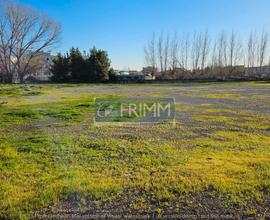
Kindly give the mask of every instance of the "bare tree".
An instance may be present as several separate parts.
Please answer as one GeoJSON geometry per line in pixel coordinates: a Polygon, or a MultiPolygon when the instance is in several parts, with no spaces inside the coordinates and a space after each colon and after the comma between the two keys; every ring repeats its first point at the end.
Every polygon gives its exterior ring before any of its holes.
{"type": "MultiPolygon", "coordinates": [[[[259,66],[262,67],[268,60],[270,64],[268,53],[269,39],[269,34],[263,31],[259,38],[255,32],[251,32],[247,40],[243,44],[243,40],[236,32],[232,31],[229,35],[225,31],[221,31],[217,37],[213,41],[213,45],[207,31],[203,32],[197,32],[195,31],[192,38],[189,34],[182,34],[180,39],[177,39],[177,32],[171,40],[168,34],[166,39],[163,38],[163,34],[160,35],[155,47],[151,46],[157,49],[156,54],[157,60],[159,64],[160,70],[164,75],[169,68],[171,68],[173,73],[177,67],[178,67],[198,73],[200,71],[209,71],[210,74],[219,74],[223,77],[227,77],[227,74],[231,74],[235,71],[243,71],[235,66],[241,65],[249,67],[259,66]],[[206,68],[208,64],[210,68],[206,68]]],[[[154,41],[151,45],[155,45],[154,41]]]]}
{"type": "Polygon", "coordinates": [[[217,42],[217,46],[218,60],[218,66],[220,69],[220,70],[224,67],[228,65],[227,60],[228,62],[228,51],[227,36],[225,32],[226,31],[222,31],[219,35],[217,42]]]}
{"type": "Polygon", "coordinates": [[[0,16],[0,64],[4,70],[4,76],[2,80],[15,82],[17,80],[23,82],[24,76],[28,74],[31,61],[36,57],[39,56],[41,51],[48,50],[54,46],[55,46],[58,41],[61,30],[60,25],[51,19],[28,6],[23,5],[10,1],[4,1],[1,7],[2,8],[0,16]]]}
{"type": "MultiPolygon", "coordinates": [[[[156,50],[155,35],[153,32],[152,38],[145,47],[144,49],[145,55],[145,59],[147,64],[152,67],[153,71],[156,69],[156,50]]],[[[151,73],[154,74],[154,73],[155,72],[151,73]]]]}
{"type": "Polygon", "coordinates": [[[169,34],[168,33],[166,39],[164,43],[164,48],[163,53],[164,51],[163,55],[164,59],[164,69],[165,75],[168,69],[169,59],[170,40],[169,34]]]}
{"type": "Polygon", "coordinates": [[[267,50],[269,37],[267,33],[263,31],[261,34],[260,42],[258,48],[258,62],[260,67],[262,67],[264,63],[267,50]]]}
{"type": "Polygon", "coordinates": [[[189,34],[183,33],[180,41],[180,58],[179,63],[180,67],[185,69],[186,71],[189,67],[190,44],[189,34]]]}
{"type": "Polygon", "coordinates": [[[199,62],[201,58],[202,39],[201,33],[194,32],[193,37],[192,47],[191,58],[193,65],[192,63],[193,69],[194,70],[198,70],[199,68],[199,62]]]}
{"type": "Polygon", "coordinates": [[[243,48],[242,41],[239,37],[236,40],[234,55],[233,62],[233,66],[240,65],[240,64],[244,64],[243,48]]]}
{"type": "Polygon", "coordinates": [[[184,68],[187,70],[189,66],[188,63],[189,63],[188,60],[189,55],[190,45],[189,35],[187,35],[185,36],[184,45],[184,55],[183,53],[184,59],[184,68]]]}
{"type": "Polygon", "coordinates": [[[179,58],[178,63],[180,67],[181,68],[185,68],[185,36],[183,33],[181,37],[179,40],[179,58]]]}
{"type": "Polygon", "coordinates": [[[170,48],[170,65],[173,73],[175,73],[175,71],[177,67],[178,61],[179,63],[178,59],[179,45],[177,34],[175,33],[174,37],[171,39],[170,48]]]}
{"type": "Polygon", "coordinates": [[[229,65],[232,67],[234,64],[236,49],[236,36],[234,31],[232,31],[231,34],[229,41],[229,65]]]}
{"type": "Polygon", "coordinates": [[[231,68],[228,69],[231,74],[233,72],[235,68],[238,64],[241,59],[242,59],[243,62],[242,55],[242,47],[241,40],[239,39],[234,31],[232,31],[228,40],[228,61],[227,65],[231,68]]]}
{"type": "Polygon", "coordinates": [[[217,49],[217,44],[216,39],[213,45],[211,57],[212,57],[211,60],[212,58],[211,64],[212,62],[211,66],[212,64],[212,68],[214,68],[218,66],[218,62],[217,49]]]}
{"type": "Polygon", "coordinates": [[[164,71],[163,66],[164,59],[163,54],[163,49],[164,51],[163,46],[163,34],[161,33],[159,37],[157,46],[158,52],[158,57],[160,66],[160,70],[163,74],[164,71]]]}
{"type": "Polygon", "coordinates": [[[206,30],[202,38],[201,54],[201,71],[204,71],[205,65],[206,62],[209,54],[210,48],[210,39],[208,33],[208,31],[206,30]]]}
{"type": "Polygon", "coordinates": [[[248,40],[247,57],[247,61],[248,67],[254,67],[255,65],[256,54],[256,50],[257,46],[256,47],[257,41],[257,37],[256,32],[250,32],[249,38],[248,40]]]}

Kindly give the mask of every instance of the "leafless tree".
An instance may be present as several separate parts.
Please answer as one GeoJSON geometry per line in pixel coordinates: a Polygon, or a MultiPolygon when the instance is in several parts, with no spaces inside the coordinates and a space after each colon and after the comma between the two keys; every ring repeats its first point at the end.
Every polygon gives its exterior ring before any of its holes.
{"type": "Polygon", "coordinates": [[[193,65],[192,63],[193,69],[194,71],[195,69],[195,71],[199,69],[199,64],[201,57],[202,42],[202,38],[201,33],[194,32],[193,37],[192,47],[191,58],[193,65]]]}
{"type": "Polygon", "coordinates": [[[179,58],[178,63],[180,68],[185,68],[185,36],[183,33],[181,37],[179,40],[179,58]]]}
{"type": "Polygon", "coordinates": [[[155,35],[153,32],[152,38],[147,44],[144,49],[145,54],[145,58],[147,65],[148,65],[152,67],[153,71],[156,69],[156,44],[155,35]]]}
{"type": "Polygon", "coordinates": [[[267,33],[263,31],[261,34],[261,36],[258,48],[258,62],[260,67],[262,67],[264,63],[266,56],[266,52],[267,52],[269,36],[268,33],[267,33]]]}
{"type": "Polygon", "coordinates": [[[244,61],[243,50],[242,40],[238,37],[237,36],[236,42],[234,55],[233,62],[233,66],[240,65],[244,65],[244,61]]]}
{"type": "Polygon", "coordinates": [[[158,52],[158,57],[160,66],[160,70],[163,74],[164,71],[163,66],[164,59],[163,54],[164,49],[162,48],[164,47],[163,44],[163,34],[161,33],[159,37],[157,46],[158,52]]]}
{"type": "Polygon", "coordinates": [[[177,35],[176,32],[174,36],[171,40],[170,47],[170,65],[173,73],[175,73],[175,71],[179,62],[178,54],[179,50],[179,44],[177,35]]]}
{"type": "Polygon", "coordinates": [[[218,62],[217,49],[217,43],[215,39],[215,42],[214,42],[211,54],[212,59],[211,57],[211,64],[212,68],[214,68],[218,66],[218,62]]]}
{"type": "Polygon", "coordinates": [[[234,70],[238,71],[242,68],[236,68],[236,66],[241,65],[249,67],[259,66],[262,67],[270,59],[268,55],[269,38],[269,34],[263,31],[259,38],[255,32],[251,32],[246,42],[234,31],[229,34],[222,30],[217,37],[213,39],[213,44],[207,31],[203,32],[197,32],[195,31],[192,38],[189,34],[182,34],[180,38],[178,39],[177,32],[171,40],[167,34],[167,37],[164,41],[163,34],[160,35],[155,47],[155,42],[152,42],[152,47],[157,49],[156,56],[160,67],[160,71],[165,75],[169,66],[174,73],[177,66],[186,70],[191,70],[196,73],[203,71],[206,73],[214,74],[225,77],[229,74],[233,73],[234,70]],[[207,65],[210,68],[206,68],[207,65]]]}
{"type": "Polygon", "coordinates": [[[187,70],[189,66],[188,61],[190,47],[190,43],[189,36],[188,33],[185,37],[184,44],[184,51],[183,55],[184,59],[184,68],[187,70]]]}
{"type": "Polygon", "coordinates": [[[207,61],[210,49],[210,40],[207,29],[201,39],[202,41],[201,45],[202,43],[201,50],[201,71],[203,71],[204,70],[206,61],[207,61]]]}
{"type": "Polygon", "coordinates": [[[164,51],[163,55],[164,59],[164,73],[166,73],[168,69],[169,59],[170,42],[170,38],[168,33],[166,39],[164,43],[164,48],[163,53],[164,51]]]}
{"type": "Polygon", "coordinates": [[[218,52],[218,66],[221,67],[227,66],[227,37],[225,31],[222,31],[219,36],[217,48],[218,52]]]}
{"type": "Polygon", "coordinates": [[[15,82],[16,80],[23,81],[25,75],[28,73],[31,60],[40,55],[40,51],[48,50],[55,46],[58,41],[61,30],[60,25],[51,19],[28,6],[22,5],[18,3],[10,1],[4,1],[1,6],[0,19],[0,64],[4,70],[4,77],[1,79],[11,82],[15,82]]]}
{"type": "Polygon", "coordinates": [[[185,69],[186,71],[189,67],[190,44],[189,34],[185,33],[183,33],[181,38],[180,41],[180,47],[179,45],[180,54],[179,56],[180,58],[178,62],[179,62],[180,67],[185,69]]]}
{"type": "Polygon", "coordinates": [[[231,68],[228,69],[231,74],[234,71],[235,67],[236,66],[237,66],[241,59],[242,53],[242,47],[241,40],[239,39],[234,31],[232,31],[229,37],[228,42],[228,61],[227,65],[231,68]]]}
{"type": "Polygon", "coordinates": [[[232,67],[234,64],[236,49],[236,36],[234,31],[232,31],[231,34],[229,41],[229,65],[232,67]]]}
{"type": "Polygon", "coordinates": [[[257,42],[257,36],[256,32],[250,32],[249,38],[248,40],[247,57],[247,61],[248,67],[254,67],[255,65],[256,54],[257,42]]]}

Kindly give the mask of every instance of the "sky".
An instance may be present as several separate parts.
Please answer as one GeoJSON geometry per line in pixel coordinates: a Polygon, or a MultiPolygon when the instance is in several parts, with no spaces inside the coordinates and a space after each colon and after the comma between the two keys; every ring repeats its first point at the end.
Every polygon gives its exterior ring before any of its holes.
{"type": "Polygon", "coordinates": [[[140,70],[145,65],[144,56],[144,46],[151,38],[153,34],[167,33],[171,34],[178,33],[208,30],[211,37],[223,30],[229,31],[233,30],[237,32],[242,36],[247,35],[250,30],[270,30],[270,0],[19,0],[19,2],[29,4],[61,23],[63,32],[62,33],[60,46],[53,52],[65,52],[73,46],[81,49],[87,51],[94,46],[107,51],[112,62],[112,66],[116,69],[127,69],[127,68],[140,70]]]}

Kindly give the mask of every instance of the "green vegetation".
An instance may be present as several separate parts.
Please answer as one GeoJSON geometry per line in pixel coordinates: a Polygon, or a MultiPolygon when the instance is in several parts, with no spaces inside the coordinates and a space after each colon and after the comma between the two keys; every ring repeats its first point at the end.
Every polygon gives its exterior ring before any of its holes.
{"type": "Polygon", "coordinates": [[[258,213],[264,206],[264,199],[269,199],[270,191],[270,119],[268,113],[270,99],[269,94],[270,84],[263,83],[192,84],[187,87],[182,84],[145,85],[135,86],[111,85],[66,85],[62,84],[52,85],[0,85],[0,218],[18,219],[27,219],[36,212],[49,205],[55,207],[62,202],[69,200],[70,196],[76,194],[76,200],[84,207],[91,201],[97,208],[104,202],[113,202],[120,198],[123,202],[128,203],[135,212],[152,212],[163,213],[171,207],[180,211],[182,202],[190,204],[196,203],[196,195],[211,195],[223,200],[227,207],[239,206],[243,213],[258,213]],[[143,126],[93,126],[93,101],[96,96],[103,98],[130,97],[141,96],[156,97],[176,97],[177,121],[175,127],[168,124],[143,126]],[[225,93],[234,87],[234,93],[225,93]]]}
{"type": "Polygon", "coordinates": [[[51,66],[51,71],[53,75],[51,79],[54,82],[71,82],[75,83],[96,82],[105,82],[109,80],[114,82],[115,76],[113,69],[110,69],[110,61],[107,52],[102,50],[97,50],[95,47],[91,49],[89,54],[84,52],[83,54],[78,48],[71,48],[69,52],[64,55],[59,53],[53,61],[52,68],[51,66]]]}

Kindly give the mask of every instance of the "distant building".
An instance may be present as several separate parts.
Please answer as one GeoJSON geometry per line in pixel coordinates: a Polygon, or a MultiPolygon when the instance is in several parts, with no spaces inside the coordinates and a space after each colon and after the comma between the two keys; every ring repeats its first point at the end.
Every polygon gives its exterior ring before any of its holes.
{"type": "Polygon", "coordinates": [[[50,53],[40,52],[36,57],[31,60],[29,72],[25,78],[26,80],[31,78],[31,80],[42,81],[49,81],[52,74],[50,70],[50,66],[52,62],[53,58],[53,57],[50,53]]]}
{"type": "Polygon", "coordinates": [[[150,80],[154,80],[157,78],[151,74],[146,74],[148,75],[144,75],[144,80],[148,81],[150,80]]]}
{"type": "Polygon", "coordinates": [[[129,72],[124,71],[120,71],[116,73],[116,76],[129,76],[130,75],[129,72]]]}
{"type": "Polygon", "coordinates": [[[120,72],[116,73],[116,77],[118,81],[127,82],[138,82],[148,80],[154,80],[155,78],[156,77],[150,74],[145,74],[144,72],[132,71],[118,71],[120,72]]]}
{"type": "MultiPolygon", "coordinates": [[[[49,81],[52,75],[50,71],[50,66],[53,59],[53,56],[49,53],[42,52],[42,51],[37,54],[29,61],[30,56],[32,55],[32,51],[27,51],[27,53],[22,57],[20,61],[22,66],[27,64],[29,62],[28,67],[27,65],[26,73],[23,78],[24,81],[49,81]]],[[[20,82],[19,76],[15,73],[13,77],[12,81],[16,83],[20,82]]],[[[17,63],[17,58],[13,56],[12,55],[10,59],[11,59],[13,63],[17,63]]],[[[0,72],[5,72],[4,68],[0,66],[0,72]]]]}
{"type": "Polygon", "coordinates": [[[136,70],[128,70],[130,71],[126,71],[131,75],[137,75],[138,73],[138,71],[136,70]]]}
{"type": "Polygon", "coordinates": [[[155,74],[156,72],[157,74],[157,68],[150,66],[146,67],[143,67],[142,72],[144,75],[149,75],[150,74],[154,76],[155,74]]]}

